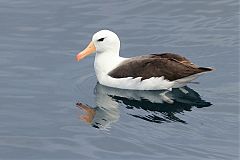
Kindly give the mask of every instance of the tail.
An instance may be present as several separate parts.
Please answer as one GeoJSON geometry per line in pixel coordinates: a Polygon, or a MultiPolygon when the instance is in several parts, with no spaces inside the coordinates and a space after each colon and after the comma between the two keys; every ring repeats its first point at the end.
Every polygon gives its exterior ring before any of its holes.
{"type": "Polygon", "coordinates": [[[198,67],[197,70],[198,68],[198,72],[187,77],[186,77],[179,79],[178,79],[174,81],[177,82],[173,87],[173,88],[177,88],[181,87],[194,80],[199,76],[202,74],[206,73],[207,72],[213,71],[216,69],[209,67],[198,67]]]}
{"type": "Polygon", "coordinates": [[[197,68],[202,72],[206,72],[213,71],[216,69],[209,67],[201,67],[197,68]]]}

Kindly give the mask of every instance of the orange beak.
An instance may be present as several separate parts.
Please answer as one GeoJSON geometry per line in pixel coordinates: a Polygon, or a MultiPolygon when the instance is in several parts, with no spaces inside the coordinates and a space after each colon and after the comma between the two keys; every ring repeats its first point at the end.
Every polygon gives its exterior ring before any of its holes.
{"type": "Polygon", "coordinates": [[[96,47],[95,47],[93,42],[91,41],[87,47],[82,51],[76,55],[76,60],[79,61],[81,60],[92,53],[96,51],[96,47]]]}

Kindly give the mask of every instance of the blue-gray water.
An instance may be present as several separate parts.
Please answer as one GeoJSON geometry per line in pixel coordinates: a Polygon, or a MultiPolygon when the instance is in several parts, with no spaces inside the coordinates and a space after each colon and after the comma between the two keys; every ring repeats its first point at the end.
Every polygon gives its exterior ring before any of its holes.
{"type": "Polygon", "coordinates": [[[230,160],[239,158],[239,51],[238,0],[173,0],[169,1],[157,0],[124,0],[120,1],[94,0],[50,0],[46,1],[36,0],[0,0],[0,136],[0,159],[105,159],[109,160],[134,159],[165,159],[198,160],[203,159],[230,160]],[[185,90],[186,94],[180,93],[178,89],[167,94],[175,100],[167,99],[160,103],[161,98],[155,98],[158,93],[150,92],[129,92],[107,88],[97,84],[93,67],[94,55],[90,56],[79,63],[75,61],[75,54],[85,48],[94,33],[101,29],[109,29],[115,31],[121,39],[121,55],[127,57],[150,53],[163,52],[171,52],[178,53],[189,58],[195,63],[202,66],[211,66],[217,69],[213,72],[205,75],[196,80],[201,84],[191,84],[185,90]],[[91,124],[87,124],[82,120],[86,109],[95,113],[91,124]]]}

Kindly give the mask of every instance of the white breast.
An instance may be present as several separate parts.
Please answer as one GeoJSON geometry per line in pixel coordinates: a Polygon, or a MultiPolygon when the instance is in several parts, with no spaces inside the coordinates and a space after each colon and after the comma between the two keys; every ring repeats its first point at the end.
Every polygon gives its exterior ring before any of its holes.
{"type": "Polygon", "coordinates": [[[94,66],[95,72],[98,80],[100,84],[106,84],[107,77],[109,77],[108,74],[109,72],[115,68],[122,62],[129,58],[124,58],[110,54],[109,54],[105,52],[103,53],[97,53],[95,57],[94,66]]]}

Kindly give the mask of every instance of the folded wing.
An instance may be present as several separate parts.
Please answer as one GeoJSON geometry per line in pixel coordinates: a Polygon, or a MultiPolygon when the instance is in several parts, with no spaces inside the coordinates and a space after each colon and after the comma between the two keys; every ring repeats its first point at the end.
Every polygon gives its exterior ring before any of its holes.
{"type": "Polygon", "coordinates": [[[171,53],[166,53],[162,54],[153,54],[144,56],[140,56],[129,59],[123,62],[117,67],[107,74],[110,76],[114,78],[123,78],[130,77],[134,78],[141,77],[141,80],[150,79],[148,78],[156,77],[160,77],[164,76],[164,78],[170,81],[172,81],[186,77],[196,74],[214,70],[211,68],[199,67],[190,62],[189,60],[184,57],[171,53]]]}

